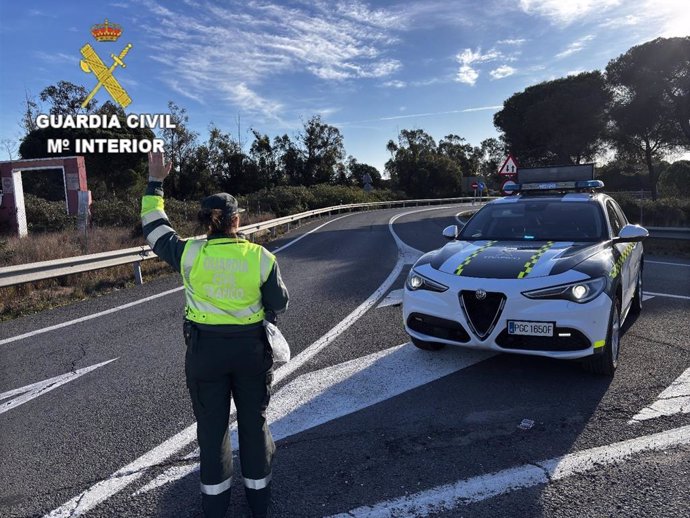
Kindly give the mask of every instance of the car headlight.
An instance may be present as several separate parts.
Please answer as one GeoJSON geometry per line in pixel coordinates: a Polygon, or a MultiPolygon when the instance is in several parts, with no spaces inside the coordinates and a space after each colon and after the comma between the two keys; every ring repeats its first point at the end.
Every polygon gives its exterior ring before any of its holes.
{"type": "Polygon", "coordinates": [[[409,274],[406,283],[407,288],[412,291],[420,290],[426,290],[438,292],[443,292],[447,290],[447,286],[431,280],[421,275],[412,269],[409,274]]]}
{"type": "Polygon", "coordinates": [[[585,303],[591,301],[601,294],[606,286],[606,279],[602,277],[591,279],[568,284],[528,291],[521,293],[525,296],[532,299],[563,299],[578,303],[585,303]]]}

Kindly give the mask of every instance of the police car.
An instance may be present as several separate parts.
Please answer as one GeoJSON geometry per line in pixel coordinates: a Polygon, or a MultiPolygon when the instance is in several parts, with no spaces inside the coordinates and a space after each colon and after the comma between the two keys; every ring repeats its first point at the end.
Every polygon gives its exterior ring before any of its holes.
{"type": "Polygon", "coordinates": [[[645,228],[630,224],[615,199],[595,191],[604,184],[594,178],[591,165],[520,170],[514,195],[491,201],[477,212],[459,232],[455,225],[446,228],[442,234],[451,241],[442,248],[423,255],[413,266],[406,281],[403,300],[403,316],[406,331],[417,348],[436,350],[446,345],[563,359],[581,359],[588,370],[599,374],[612,375],[617,367],[621,326],[629,314],[640,312],[642,304],[643,239],[649,235],[645,228]]]}

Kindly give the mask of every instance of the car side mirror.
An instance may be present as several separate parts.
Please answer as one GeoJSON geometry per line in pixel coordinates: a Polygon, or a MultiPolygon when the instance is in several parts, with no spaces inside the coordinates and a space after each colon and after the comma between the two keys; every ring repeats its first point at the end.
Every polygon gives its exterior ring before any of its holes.
{"type": "Polygon", "coordinates": [[[442,233],[443,237],[444,237],[449,240],[453,240],[457,239],[459,231],[458,230],[458,226],[456,225],[450,225],[444,229],[442,233]]]}
{"type": "Polygon", "coordinates": [[[616,242],[639,242],[648,237],[649,233],[646,229],[638,225],[626,224],[620,231],[618,235],[615,239],[616,242]]]}

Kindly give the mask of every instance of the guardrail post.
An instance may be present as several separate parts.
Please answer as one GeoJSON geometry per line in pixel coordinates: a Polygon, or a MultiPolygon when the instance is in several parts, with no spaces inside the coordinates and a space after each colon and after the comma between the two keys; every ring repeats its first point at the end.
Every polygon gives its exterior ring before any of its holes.
{"type": "Polygon", "coordinates": [[[141,267],[141,263],[142,262],[138,261],[134,263],[133,262],[133,267],[135,280],[135,284],[138,285],[142,285],[143,283],[143,279],[141,267]]]}

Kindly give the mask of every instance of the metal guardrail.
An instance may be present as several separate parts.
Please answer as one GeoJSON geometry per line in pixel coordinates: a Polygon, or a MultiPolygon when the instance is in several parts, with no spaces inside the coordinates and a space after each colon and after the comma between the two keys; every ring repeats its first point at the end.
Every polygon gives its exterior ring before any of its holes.
{"type": "MultiPolygon", "coordinates": [[[[133,264],[136,284],[142,284],[141,261],[152,259],[157,257],[148,245],[143,245],[126,249],[13,266],[0,268],[0,288],[5,287],[107,268],[127,264],[133,264]]],[[[291,224],[306,219],[327,214],[337,213],[347,210],[362,209],[366,210],[373,209],[424,205],[429,204],[459,203],[477,201],[471,197],[460,198],[450,198],[411,200],[349,204],[334,206],[313,210],[240,227],[240,232],[252,238],[256,233],[269,230],[275,231],[276,227],[285,226],[289,229],[291,224]]]]}
{"type": "Polygon", "coordinates": [[[651,238],[664,239],[686,240],[690,240],[690,228],[682,227],[650,227],[644,226],[649,232],[651,238]]]}

